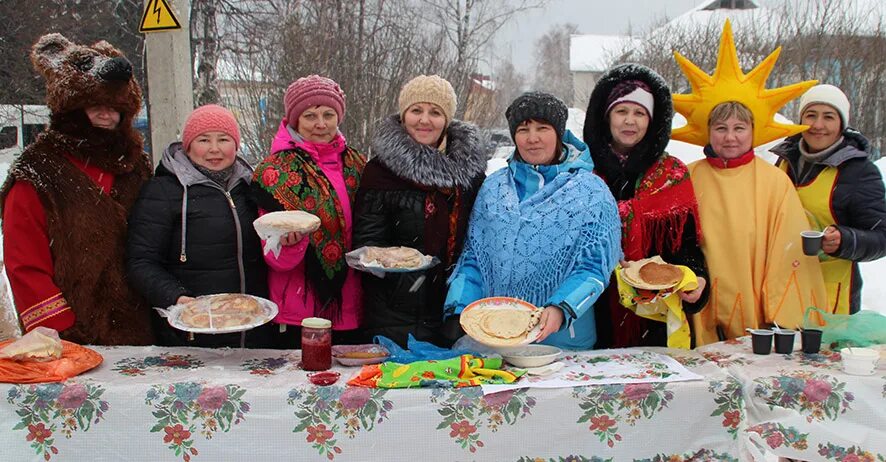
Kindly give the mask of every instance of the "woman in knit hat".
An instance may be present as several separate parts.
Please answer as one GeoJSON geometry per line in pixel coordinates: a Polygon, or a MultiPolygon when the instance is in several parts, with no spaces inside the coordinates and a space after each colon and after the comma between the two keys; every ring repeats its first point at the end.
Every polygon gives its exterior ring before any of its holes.
{"type": "MultiPolygon", "coordinates": [[[[618,202],[622,228],[622,244],[626,261],[635,261],[658,255],[666,262],[689,267],[698,276],[698,289],[678,293],[685,314],[695,313],[705,305],[708,295],[706,284],[707,271],[704,256],[700,247],[701,233],[696,197],[685,164],[664,151],[670,139],[673,111],[670,88],[656,72],[642,65],[625,64],[610,69],[600,78],[591,95],[584,126],[584,138],[590,147],[597,174],[601,176],[618,202]]],[[[598,333],[597,348],[668,345],[666,323],[642,318],[620,304],[618,288],[614,283],[595,306],[598,333]]]]}
{"type": "Polygon", "coordinates": [[[303,319],[316,316],[332,320],[335,343],[350,343],[362,319],[362,301],[359,275],[346,264],[344,254],[352,248],[352,215],[353,201],[365,164],[364,156],[348,145],[339,128],[345,116],[345,95],[337,83],[326,77],[311,75],[297,80],[288,87],[284,96],[285,116],[272,143],[270,155],[257,166],[254,176],[253,189],[262,213],[285,210],[301,210],[315,215],[321,219],[321,227],[308,235],[293,233],[284,237],[279,255],[268,253],[263,256],[268,265],[270,298],[279,305],[279,314],[274,320],[277,324],[277,345],[282,348],[297,348],[300,344],[300,326],[303,319]]]}
{"type": "MultiPolygon", "coordinates": [[[[169,144],[153,178],[144,186],[130,216],[127,249],[127,271],[132,284],[154,307],[164,307],[188,301],[197,296],[221,293],[244,293],[267,298],[266,271],[261,252],[261,243],[251,223],[258,217],[257,207],[249,192],[252,170],[244,159],[237,155],[240,144],[240,132],[233,114],[222,106],[206,105],[193,110],[182,128],[182,141],[169,144]]],[[[169,346],[233,347],[241,345],[241,334],[195,335],[191,340],[188,333],[174,329],[154,312],[154,325],[159,344],[169,346]]],[[[270,347],[270,329],[267,325],[246,332],[247,347],[264,348],[270,347]]]]}
{"type": "Polygon", "coordinates": [[[862,282],[858,262],[872,261],[886,256],[886,200],[881,172],[872,162],[870,143],[861,133],[849,126],[850,104],[845,94],[837,87],[830,85],[817,85],[808,90],[800,99],[799,123],[811,127],[806,131],[788,138],[770,151],[779,156],[777,165],[787,173],[796,188],[813,228],[824,231],[820,260],[828,297],[826,309],[841,314],[854,313],[860,310],[862,282]]]}
{"type": "Polygon", "coordinates": [[[540,317],[541,333],[537,342],[570,349],[590,349],[595,345],[596,333],[593,305],[609,283],[611,273],[622,255],[619,236],[620,224],[615,201],[602,180],[593,173],[594,164],[586,145],[565,128],[568,112],[564,103],[550,94],[532,92],[518,97],[507,110],[506,115],[516,148],[507,168],[496,171],[483,184],[477,198],[462,256],[452,277],[446,302],[447,314],[457,315],[469,304],[479,299],[492,296],[514,296],[544,309],[540,317]]]}
{"type": "Polygon", "coordinates": [[[445,282],[459,255],[476,193],[483,180],[487,156],[485,145],[476,126],[453,119],[456,109],[456,96],[450,83],[435,75],[420,75],[409,82],[400,90],[399,112],[382,120],[372,141],[372,158],[367,166],[357,198],[353,246],[407,246],[438,258],[442,262],[426,271],[385,275],[384,279],[368,275],[364,277],[366,319],[364,336],[384,335],[405,346],[410,333],[420,340],[446,345],[451,344],[458,329],[457,319],[444,333],[442,309],[446,290],[445,282]]]}

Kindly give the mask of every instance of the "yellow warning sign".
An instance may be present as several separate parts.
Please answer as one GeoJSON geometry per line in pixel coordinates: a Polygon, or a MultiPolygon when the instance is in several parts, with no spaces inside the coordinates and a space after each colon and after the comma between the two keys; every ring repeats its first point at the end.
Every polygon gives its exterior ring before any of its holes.
{"type": "Polygon", "coordinates": [[[148,0],[146,5],[144,14],[141,21],[140,32],[148,32],[181,29],[181,25],[166,0],[148,0]]]}

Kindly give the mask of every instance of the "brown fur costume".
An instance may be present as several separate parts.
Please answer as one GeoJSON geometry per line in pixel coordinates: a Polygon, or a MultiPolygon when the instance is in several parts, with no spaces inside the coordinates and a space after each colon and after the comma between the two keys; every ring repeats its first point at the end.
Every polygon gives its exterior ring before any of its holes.
{"type": "Polygon", "coordinates": [[[142,137],[132,127],[132,121],[141,106],[141,91],[131,72],[131,67],[120,51],[103,41],[90,46],[75,45],[60,34],[50,34],[42,37],[33,47],[31,58],[36,69],[45,77],[47,85],[47,104],[52,112],[50,128],[26,149],[10,170],[8,179],[0,192],[0,201],[4,201],[14,181],[27,181],[36,189],[45,212],[53,260],[54,280],[77,317],[73,327],[61,333],[63,338],[80,343],[116,345],[123,344],[149,344],[152,340],[148,308],[130,289],[125,279],[124,250],[128,212],[142,185],[150,175],[151,164],[143,149],[142,137]],[[121,120],[116,129],[109,130],[93,127],[83,108],[98,105],[110,106],[120,112],[121,120]],[[81,170],[65,158],[64,153],[116,176],[109,196],[81,170]]]}

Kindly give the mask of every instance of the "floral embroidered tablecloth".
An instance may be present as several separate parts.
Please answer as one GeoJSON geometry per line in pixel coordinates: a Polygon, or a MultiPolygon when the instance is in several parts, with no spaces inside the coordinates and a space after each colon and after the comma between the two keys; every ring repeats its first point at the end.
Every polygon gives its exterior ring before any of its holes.
{"type": "Polygon", "coordinates": [[[0,384],[0,443],[4,461],[70,460],[221,461],[235,460],[442,461],[743,461],[744,409],[741,384],[714,361],[695,352],[649,349],[669,356],[704,379],[684,382],[594,385],[575,388],[511,390],[484,396],[480,388],[387,390],[347,387],[344,382],[358,370],[336,366],[343,378],[330,387],[313,387],[298,366],[300,353],[269,350],[221,350],[149,347],[95,347],[105,358],[99,368],[64,383],[32,385],[0,384]]]}
{"type": "Polygon", "coordinates": [[[695,350],[707,360],[717,363],[741,382],[746,409],[746,429],[742,437],[750,454],[760,461],[766,451],[784,457],[808,461],[886,462],[886,366],[882,362],[873,376],[857,376],[845,374],[841,368],[841,358],[838,352],[823,350],[818,354],[805,354],[801,352],[799,339],[792,354],[753,355],[749,336],[738,339],[706,346],[695,350]]]}

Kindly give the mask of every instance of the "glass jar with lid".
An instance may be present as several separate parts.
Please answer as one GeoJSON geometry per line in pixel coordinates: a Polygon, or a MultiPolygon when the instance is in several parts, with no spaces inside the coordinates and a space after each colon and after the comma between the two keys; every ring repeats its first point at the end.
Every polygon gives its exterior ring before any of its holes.
{"type": "Polygon", "coordinates": [[[331,321],[327,319],[314,317],[302,319],[301,341],[302,355],[302,369],[310,371],[318,371],[330,369],[332,360],[332,353],[331,349],[332,345],[331,321]]]}

